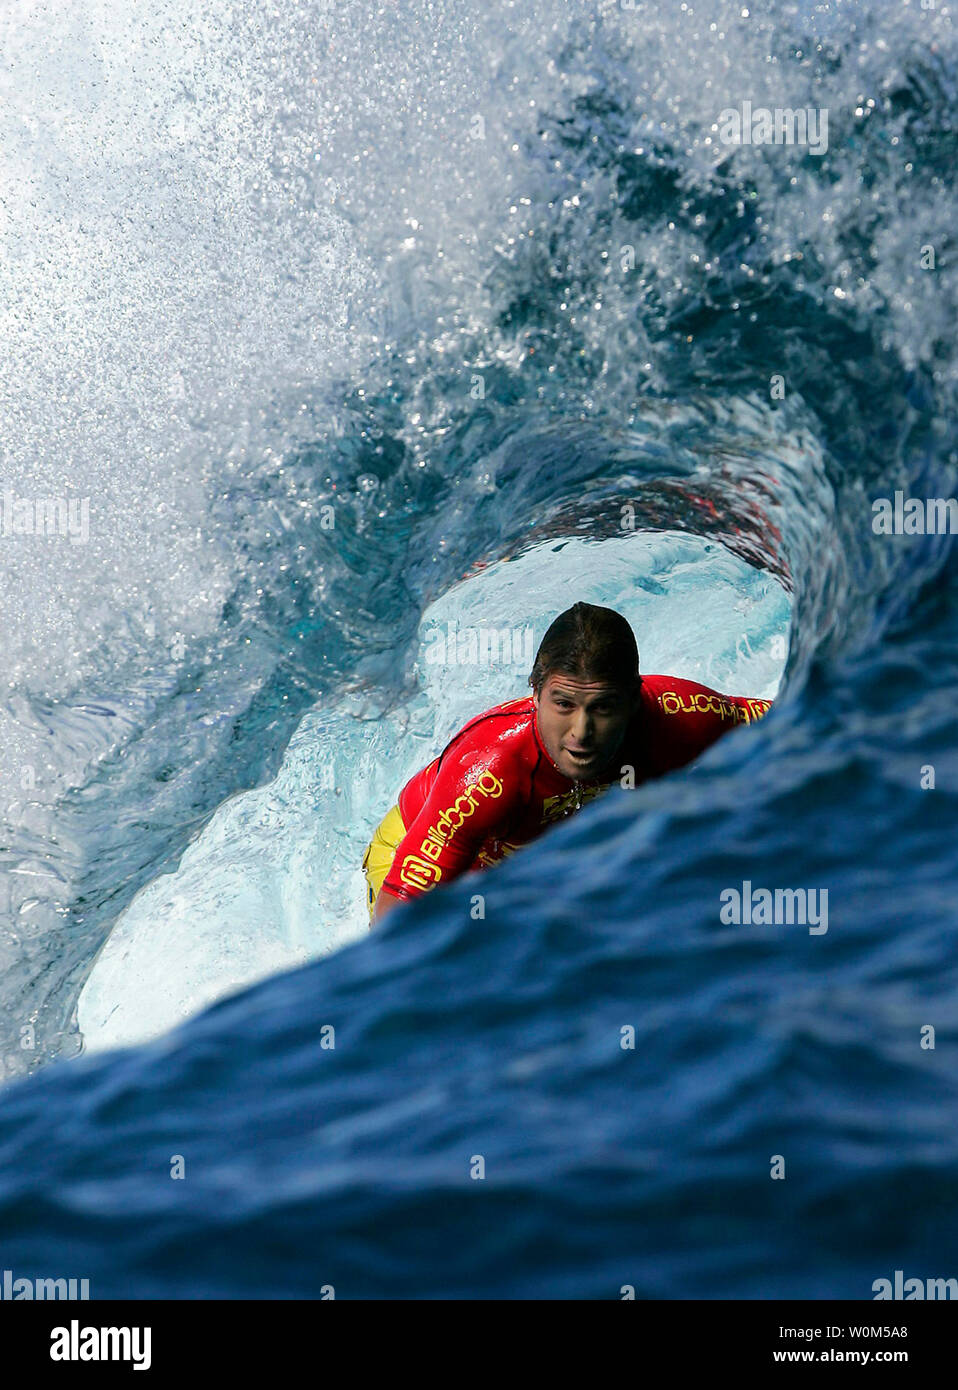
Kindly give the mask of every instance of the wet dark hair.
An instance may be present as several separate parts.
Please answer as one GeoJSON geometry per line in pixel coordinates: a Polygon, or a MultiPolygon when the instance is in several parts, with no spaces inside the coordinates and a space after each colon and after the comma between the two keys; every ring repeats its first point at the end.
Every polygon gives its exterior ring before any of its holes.
{"type": "Polygon", "coordinates": [[[578,602],[558,616],[548,629],[539,647],[528,682],[538,697],[549,674],[562,674],[583,680],[605,681],[631,691],[641,683],[638,648],[631,626],[622,615],[609,608],[578,602]]]}

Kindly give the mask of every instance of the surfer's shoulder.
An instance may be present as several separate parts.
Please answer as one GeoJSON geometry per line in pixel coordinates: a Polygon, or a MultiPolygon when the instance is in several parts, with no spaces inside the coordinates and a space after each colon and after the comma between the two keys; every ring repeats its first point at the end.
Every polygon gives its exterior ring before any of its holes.
{"type": "Polygon", "coordinates": [[[701,683],[693,680],[669,675],[642,675],[643,704],[647,705],[651,704],[667,709],[673,699],[683,701],[699,695],[713,696],[721,693],[701,683]]]}
{"type": "Polygon", "coordinates": [[[454,758],[458,761],[482,761],[489,766],[496,765],[502,767],[524,761],[530,748],[534,746],[534,706],[531,695],[501,703],[478,714],[468,721],[450,741],[443,751],[442,759],[454,758]]]}

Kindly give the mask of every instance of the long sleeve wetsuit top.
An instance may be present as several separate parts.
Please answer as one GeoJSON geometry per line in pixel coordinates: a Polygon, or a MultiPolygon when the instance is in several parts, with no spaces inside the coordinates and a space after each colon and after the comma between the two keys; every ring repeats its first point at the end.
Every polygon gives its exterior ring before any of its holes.
{"type": "Polygon", "coordinates": [[[595,780],[577,783],[558,770],[541,740],[532,696],[510,700],[472,718],[449,742],[439,756],[411,778],[401,790],[397,804],[406,828],[381,891],[407,901],[472,869],[488,868],[538,836],[550,825],[617,783],[636,785],[688,764],[728,729],[763,717],[772,701],[723,695],[696,682],[663,675],[643,675],[639,705],[611,762],[595,780]]]}

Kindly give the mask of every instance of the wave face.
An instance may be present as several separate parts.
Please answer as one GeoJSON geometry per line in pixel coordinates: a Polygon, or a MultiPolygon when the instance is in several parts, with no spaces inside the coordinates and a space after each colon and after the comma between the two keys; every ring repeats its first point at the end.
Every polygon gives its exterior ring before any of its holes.
{"type": "MultiPolygon", "coordinates": [[[[658,1297],[869,1297],[878,1277],[955,1275],[955,1027],[956,564],[950,535],[876,535],[873,500],[955,494],[955,35],[947,13],[905,6],[788,7],[772,21],[739,5],[473,7],[459,1],[368,7],[150,4],[19,4],[4,14],[4,194],[0,204],[4,519],[18,499],[88,500],[88,536],[2,534],[0,606],[8,681],[0,706],[0,1056],[9,1085],[0,1094],[0,1242],[16,1274],[90,1277],[93,1297],[365,1296],[658,1297]],[[502,697],[494,683],[423,682],[423,622],[482,614],[519,628],[600,594],[613,595],[675,674],[776,684],[775,638],[790,642],[775,710],[678,775],[600,800],[482,879],[486,919],[470,916],[476,880],[457,881],[367,934],[350,927],[354,846],[449,720],[502,697]],[[157,991],[175,996],[151,1033],[221,990],[315,954],[131,1050],[84,1058],[76,1005],[125,949],[143,952],[113,987],[128,1016],[148,989],[152,932],[157,991]],[[756,107],[828,109],[828,149],[721,143],[719,113],[747,99],[756,107]],[[720,893],[745,886],[828,891],[828,929],[721,920],[720,893]],[[317,788],[309,766],[323,740],[341,750],[349,775],[317,788]],[[315,802],[342,785],[345,815],[315,802]]],[[[108,988],[90,1033],[107,1025],[108,988]]]]}

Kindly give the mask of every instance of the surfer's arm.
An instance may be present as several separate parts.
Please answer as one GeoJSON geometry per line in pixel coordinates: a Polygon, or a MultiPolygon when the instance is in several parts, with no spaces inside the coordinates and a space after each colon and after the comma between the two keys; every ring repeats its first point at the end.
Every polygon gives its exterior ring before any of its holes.
{"type": "MultiPolygon", "coordinates": [[[[381,897],[392,895],[397,901],[415,898],[470,871],[484,842],[500,829],[514,808],[519,784],[508,755],[484,753],[480,761],[471,750],[457,760],[454,756],[443,761],[427,799],[397,848],[373,913],[376,921],[381,897]]],[[[383,911],[393,910],[390,903],[383,911]]]]}
{"type": "Polygon", "coordinates": [[[763,718],[773,704],[771,700],[727,695],[696,682],[673,677],[653,677],[657,687],[654,692],[658,707],[655,713],[655,738],[661,764],[660,771],[669,771],[691,762],[720,737],[730,730],[763,718]]]}
{"type": "Polygon", "coordinates": [[[395,908],[400,905],[403,900],[389,892],[381,889],[376,899],[372,916],[372,923],[379,922],[395,908]]]}
{"type": "Polygon", "coordinates": [[[727,695],[694,681],[673,679],[670,684],[675,688],[658,694],[658,701],[665,716],[665,724],[680,728],[694,739],[702,738],[707,744],[731,727],[761,719],[772,706],[772,700],[727,695]]]}
{"type": "Polygon", "coordinates": [[[738,720],[750,723],[762,718],[772,706],[773,700],[744,697],[721,695],[718,699],[733,706],[739,713],[738,720]]]}

